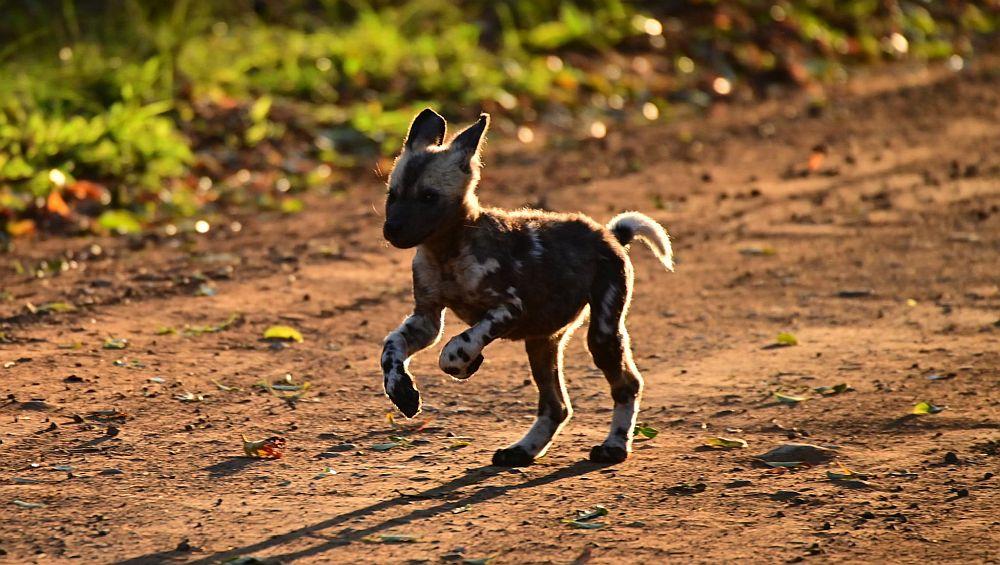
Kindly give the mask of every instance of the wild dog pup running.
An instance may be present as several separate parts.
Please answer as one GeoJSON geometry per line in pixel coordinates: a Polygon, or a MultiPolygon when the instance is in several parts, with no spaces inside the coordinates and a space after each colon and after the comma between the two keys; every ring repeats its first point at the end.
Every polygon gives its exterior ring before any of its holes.
{"type": "Polygon", "coordinates": [[[440,369],[457,379],[469,379],[483,363],[483,349],[496,339],[523,340],[540,397],[536,421],[523,438],[493,455],[494,465],[524,466],[543,455],[572,412],[563,377],[562,352],[571,334],[590,310],[588,348],[610,384],[614,407],[609,436],[589,453],[591,461],[622,462],[630,453],[643,382],[633,362],[625,322],[633,285],[633,269],[626,248],[637,237],[650,247],[668,271],[673,269],[670,241],[664,228],[645,215],[633,212],[622,213],[605,226],[582,214],[561,214],[532,210],[507,211],[480,206],[475,192],[480,176],[480,149],[490,120],[487,114],[445,144],[446,121],[428,108],[415,117],[388,181],[384,237],[397,248],[417,248],[412,264],[415,311],[385,339],[381,361],[386,395],[409,418],[420,411],[420,395],[407,368],[410,356],[436,343],[442,334],[445,307],[471,326],[448,342],[440,354],[440,369]]]}

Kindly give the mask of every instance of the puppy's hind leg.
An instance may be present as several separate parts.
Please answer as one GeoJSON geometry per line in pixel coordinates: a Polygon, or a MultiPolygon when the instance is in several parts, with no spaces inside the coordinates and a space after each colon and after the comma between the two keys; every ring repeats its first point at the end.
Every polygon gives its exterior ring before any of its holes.
{"type": "Polygon", "coordinates": [[[625,460],[631,450],[634,429],[643,387],[643,380],[632,360],[629,337],[624,322],[631,296],[632,280],[632,267],[627,257],[620,256],[609,251],[595,282],[591,295],[591,321],[588,333],[588,345],[596,365],[602,370],[611,388],[611,394],[614,401],[614,410],[609,434],[602,444],[591,448],[590,459],[596,462],[617,463],[625,460]]]}
{"type": "Polygon", "coordinates": [[[529,338],[525,342],[533,377],[539,392],[539,402],[536,420],[526,435],[516,443],[506,448],[498,450],[493,457],[493,464],[500,466],[528,466],[537,458],[543,456],[549,447],[554,437],[571,417],[572,411],[565,387],[562,369],[562,350],[567,334],[560,333],[542,338],[529,338]]]}

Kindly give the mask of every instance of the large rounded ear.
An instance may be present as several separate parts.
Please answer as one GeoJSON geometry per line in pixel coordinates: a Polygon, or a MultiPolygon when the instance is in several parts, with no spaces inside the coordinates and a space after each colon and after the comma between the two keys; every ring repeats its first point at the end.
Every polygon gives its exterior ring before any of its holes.
{"type": "Polygon", "coordinates": [[[440,144],[443,142],[446,132],[446,122],[443,117],[438,114],[430,108],[426,108],[417,115],[412,122],[404,144],[406,150],[416,150],[426,148],[427,146],[440,144]]]}
{"type": "Polygon", "coordinates": [[[486,132],[489,126],[490,118],[489,114],[482,113],[478,121],[464,130],[455,137],[451,144],[451,149],[459,153],[462,157],[462,163],[467,165],[478,152],[480,148],[486,132]]]}

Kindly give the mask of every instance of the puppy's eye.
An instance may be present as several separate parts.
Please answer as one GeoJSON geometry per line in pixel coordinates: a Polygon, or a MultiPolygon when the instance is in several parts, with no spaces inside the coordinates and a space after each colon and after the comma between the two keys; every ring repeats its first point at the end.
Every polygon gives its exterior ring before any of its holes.
{"type": "Polygon", "coordinates": [[[420,201],[424,203],[433,203],[437,201],[439,196],[437,192],[431,191],[424,191],[420,196],[420,201]]]}

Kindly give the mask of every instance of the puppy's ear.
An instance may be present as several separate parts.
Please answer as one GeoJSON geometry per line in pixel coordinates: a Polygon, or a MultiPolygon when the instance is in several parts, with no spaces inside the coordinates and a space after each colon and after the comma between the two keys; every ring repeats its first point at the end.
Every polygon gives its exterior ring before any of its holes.
{"type": "Polygon", "coordinates": [[[461,156],[464,169],[472,159],[478,153],[485,135],[485,133],[489,126],[490,118],[489,114],[483,113],[477,122],[460,132],[451,143],[452,150],[458,152],[461,156]]]}
{"type": "Polygon", "coordinates": [[[426,148],[427,146],[440,144],[443,142],[446,132],[446,122],[443,117],[438,114],[430,108],[426,108],[417,115],[412,122],[404,144],[407,150],[416,150],[426,148]]]}

